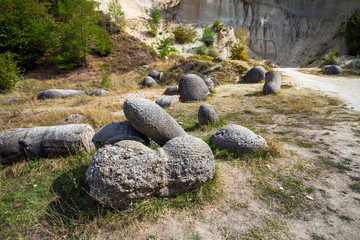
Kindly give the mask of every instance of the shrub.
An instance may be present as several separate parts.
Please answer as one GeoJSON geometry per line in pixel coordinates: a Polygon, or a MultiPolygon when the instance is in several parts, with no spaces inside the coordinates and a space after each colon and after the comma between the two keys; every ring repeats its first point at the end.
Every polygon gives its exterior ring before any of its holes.
{"type": "Polygon", "coordinates": [[[126,25],[125,14],[123,11],[121,6],[117,0],[111,0],[108,5],[109,14],[111,19],[110,24],[110,32],[113,33],[114,29],[114,23],[120,30],[124,29],[126,25]]]}
{"type": "Polygon", "coordinates": [[[158,32],[159,25],[161,18],[161,13],[159,9],[157,8],[155,8],[151,11],[150,18],[148,21],[149,33],[152,36],[156,36],[158,32]]]}
{"type": "Polygon", "coordinates": [[[0,54],[0,92],[3,93],[12,91],[16,84],[21,78],[21,72],[16,62],[13,58],[14,58],[14,54],[13,54],[9,52],[5,52],[7,53],[0,54]]]}
{"type": "Polygon", "coordinates": [[[175,41],[182,44],[187,43],[193,42],[194,40],[194,33],[186,24],[182,24],[177,27],[176,28],[174,32],[175,41]]]}
{"type": "Polygon", "coordinates": [[[319,57],[315,57],[311,58],[308,62],[308,66],[309,65],[315,62],[316,61],[322,59],[319,57]]]}
{"type": "Polygon", "coordinates": [[[173,39],[171,38],[166,38],[164,39],[159,39],[158,47],[157,47],[161,56],[163,60],[166,60],[167,56],[171,53],[176,52],[180,52],[174,47],[170,47],[170,45],[173,41],[173,39]]]}
{"type": "Polygon", "coordinates": [[[210,27],[208,26],[210,25],[206,25],[204,29],[204,30],[201,40],[205,45],[210,46],[212,45],[215,39],[214,37],[214,33],[210,27]]]}
{"type": "Polygon", "coordinates": [[[208,49],[206,45],[202,45],[198,47],[195,49],[196,54],[201,55],[207,55],[208,53],[208,49]]]}
{"type": "Polygon", "coordinates": [[[241,60],[249,60],[249,58],[246,52],[246,48],[247,48],[246,44],[247,40],[247,36],[245,31],[244,29],[240,27],[236,35],[236,40],[232,47],[231,48],[231,57],[232,59],[241,60]]]}
{"type": "Polygon", "coordinates": [[[207,55],[212,57],[215,58],[219,56],[219,54],[215,48],[214,47],[210,47],[208,50],[208,51],[207,55]]]}
{"type": "Polygon", "coordinates": [[[354,59],[351,63],[351,67],[355,68],[360,69],[360,55],[358,55],[356,59],[354,59]]]}
{"type": "Polygon", "coordinates": [[[111,82],[109,76],[109,74],[105,73],[104,72],[102,79],[101,85],[103,88],[107,88],[111,86],[111,82]]]}
{"type": "Polygon", "coordinates": [[[220,19],[216,19],[213,24],[212,26],[212,30],[217,33],[220,33],[224,28],[224,26],[222,24],[220,19]]]}
{"type": "Polygon", "coordinates": [[[356,10],[355,12],[350,18],[347,23],[345,35],[346,39],[346,43],[348,48],[348,53],[351,55],[355,56],[360,54],[360,10],[356,10]]]}
{"type": "Polygon", "coordinates": [[[335,64],[338,58],[336,55],[336,51],[335,50],[331,50],[329,54],[325,55],[324,60],[325,60],[324,63],[325,65],[334,64],[335,64]]]}

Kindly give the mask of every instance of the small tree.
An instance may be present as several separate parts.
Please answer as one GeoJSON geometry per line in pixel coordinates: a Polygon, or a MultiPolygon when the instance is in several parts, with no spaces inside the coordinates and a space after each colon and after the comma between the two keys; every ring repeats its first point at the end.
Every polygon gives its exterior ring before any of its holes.
{"type": "Polygon", "coordinates": [[[110,16],[110,31],[112,34],[114,27],[114,23],[118,26],[120,30],[124,29],[126,26],[125,14],[121,6],[117,0],[111,0],[108,5],[109,12],[110,16]]]}
{"type": "Polygon", "coordinates": [[[157,49],[158,49],[161,56],[163,60],[166,60],[167,56],[171,53],[176,52],[180,52],[174,47],[170,47],[170,45],[173,41],[173,39],[171,38],[167,38],[163,39],[159,39],[159,41],[157,49]]]}
{"type": "Polygon", "coordinates": [[[9,52],[5,52],[7,53],[0,54],[0,92],[3,93],[12,91],[16,84],[21,78],[21,73],[20,69],[17,65],[16,61],[13,59],[14,55],[9,52]]]}
{"type": "Polygon", "coordinates": [[[186,24],[182,24],[177,27],[176,28],[174,32],[175,41],[182,44],[187,43],[193,42],[194,40],[194,33],[186,24]]]}
{"type": "Polygon", "coordinates": [[[247,35],[244,29],[240,27],[236,35],[236,40],[232,47],[231,48],[231,57],[232,59],[241,60],[248,60],[249,58],[246,52],[246,48],[247,48],[246,44],[247,40],[247,35]]]}
{"type": "Polygon", "coordinates": [[[357,10],[351,17],[348,21],[347,23],[346,30],[346,42],[348,49],[348,53],[353,56],[360,55],[360,10],[357,10]]]}
{"type": "Polygon", "coordinates": [[[220,19],[216,19],[213,24],[212,26],[212,30],[217,33],[220,33],[224,28],[223,24],[222,24],[220,19]]]}
{"type": "Polygon", "coordinates": [[[212,45],[215,39],[214,37],[214,33],[210,27],[208,26],[210,25],[206,25],[204,29],[204,30],[201,40],[205,45],[210,46],[212,45]]]}
{"type": "Polygon", "coordinates": [[[149,31],[150,35],[151,35],[155,37],[157,35],[160,21],[162,16],[161,17],[161,13],[159,9],[155,7],[151,12],[150,16],[150,20],[149,18],[148,23],[149,31]]]}
{"type": "Polygon", "coordinates": [[[335,55],[337,54],[335,50],[330,51],[328,54],[327,53],[324,57],[324,64],[328,65],[331,64],[336,64],[336,62],[338,59],[339,58],[335,55]]]}

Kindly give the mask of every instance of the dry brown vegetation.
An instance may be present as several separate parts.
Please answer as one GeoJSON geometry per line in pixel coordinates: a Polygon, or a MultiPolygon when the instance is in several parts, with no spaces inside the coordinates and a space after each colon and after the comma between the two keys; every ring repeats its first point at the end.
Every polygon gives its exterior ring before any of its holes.
{"type": "MultiPolygon", "coordinates": [[[[133,213],[124,213],[104,207],[90,198],[85,173],[92,155],[81,153],[72,156],[54,159],[38,159],[21,162],[10,166],[1,166],[0,175],[0,222],[2,231],[0,238],[21,239],[174,239],[355,239],[360,233],[358,227],[360,221],[358,217],[360,196],[358,191],[360,146],[360,114],[347,109],[340,100],[314,93],[310,90],[296,88],[290,79],[285,80],[282,90],[277,96],[261,95],[262,84],[236,84],[240,73],[252,66],[238,61],[223,62],[224,67],[213,73],[222,83],[207,100],[216,109],[221,121],[215,125],[200,127],[197,121],[197,111],[202,102],[179,103],[166,111],[190,134],[200,137],[209,143],[213,150],[217,166],[217,176],[215,180],[188,194],[181,195],[173,199],[152,198],[140,203],[133,213]],[[209,136],[227,123],[240,124],[265,137],[270,145],[269,150],[249,155],[238,155],[215,147],[209,141],[209,136]],[[312,196],[312,201],[305,196],[312,196]]],[[[82,89],[90,92],[101,84],[101,75],[98,71],[96,60],[91,60],[87,68],[55,78],[38,78],[30,74],[13,93],[0,96],[0,130],[18,127],[29,127],[59,124],[62,119],[73,113],[85,114],[85,122],[97,129],[110,122],[126,120],[122,112],[122,103],[129,97],[145,97],[153,100],[161,96],[167,84],[175,84],[186,72],[199,74],[215,64],[204,58],[185,59],[173,56],[168,62],[153,62],[148,69],[143,69],[140,62],[134,64],[132,70],[125,73],[119,67],[116,73],[110,74],[110,94],[100,97],[82,96],[65,99],[51,99],[40,101],[36,99],[36,94],[43,89],[54,88],[82,89]],[[162,86],[152,89],[140,89],[140,82],[151,69],[166,71],[162,86]],[[17,103],[7,103],[8,96],[17,99],[17,103]]],[[[117,64],[113,64],[109,69],[116,69],[117,64]]]]}

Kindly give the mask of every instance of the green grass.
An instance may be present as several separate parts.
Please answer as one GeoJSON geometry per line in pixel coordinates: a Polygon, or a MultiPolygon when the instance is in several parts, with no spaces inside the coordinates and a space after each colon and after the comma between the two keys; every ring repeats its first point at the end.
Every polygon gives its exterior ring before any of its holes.
{"type": "Polygon", "coordinates": [[[339,171],[343,171],[345,170],[347,171],[351,171],[351,168],[344,165],[340,163],[332,161],[322,157],[320,157],[320,158],[324,164],[330,166],[339,170],[339,171]]]}
{"type": "Polygon", "coordinates": [[[312,233],[311,238],[312,236],[312,240],[325,240],[325,238],[322,234],[321,236],[315,233],[312,233]]]}
{"type": "Polygon", "coordinates": [[[249,229],[248,233],[244,236],[244,239],[251,240],[275,239],[292,239],[290,234],[288,228],[284,222],[280,220],[268,217],[265,217],[265,226],[255,226],[249,229]]]}
{"type": "Polygon", "coordinates": [[[350,188],[354,191],[360,193],[360,181],[358,181],[350,185],[350,188]]]}
{"type": "Polygon", "coordinates": [[[302,141],[297,141],[297,145],[304,148],[313,148],[314,144],[312,143],[310,143],[302,141]]]}
{"type": "Polygon", "coordinates": [[[274,134],[282,135],[286,135],[292,132],[293,131],[274,131],[274,134]]]}

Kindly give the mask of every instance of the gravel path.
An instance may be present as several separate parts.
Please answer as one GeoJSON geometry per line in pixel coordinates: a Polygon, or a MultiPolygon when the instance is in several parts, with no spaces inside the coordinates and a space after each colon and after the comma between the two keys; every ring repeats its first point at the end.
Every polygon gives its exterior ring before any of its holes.
{"type": "Polygon", "coordinates": [[[352,78],[331,76],[327,77],[318,76],[307,74],[300,72],[295,68],[278,68],[276,70],[289,77],[292,82],[297,86],[321,91],[339,97],[347,103],[349,107],[350,107],[357,111],[360,111],[360,78],[352,78]]]}

